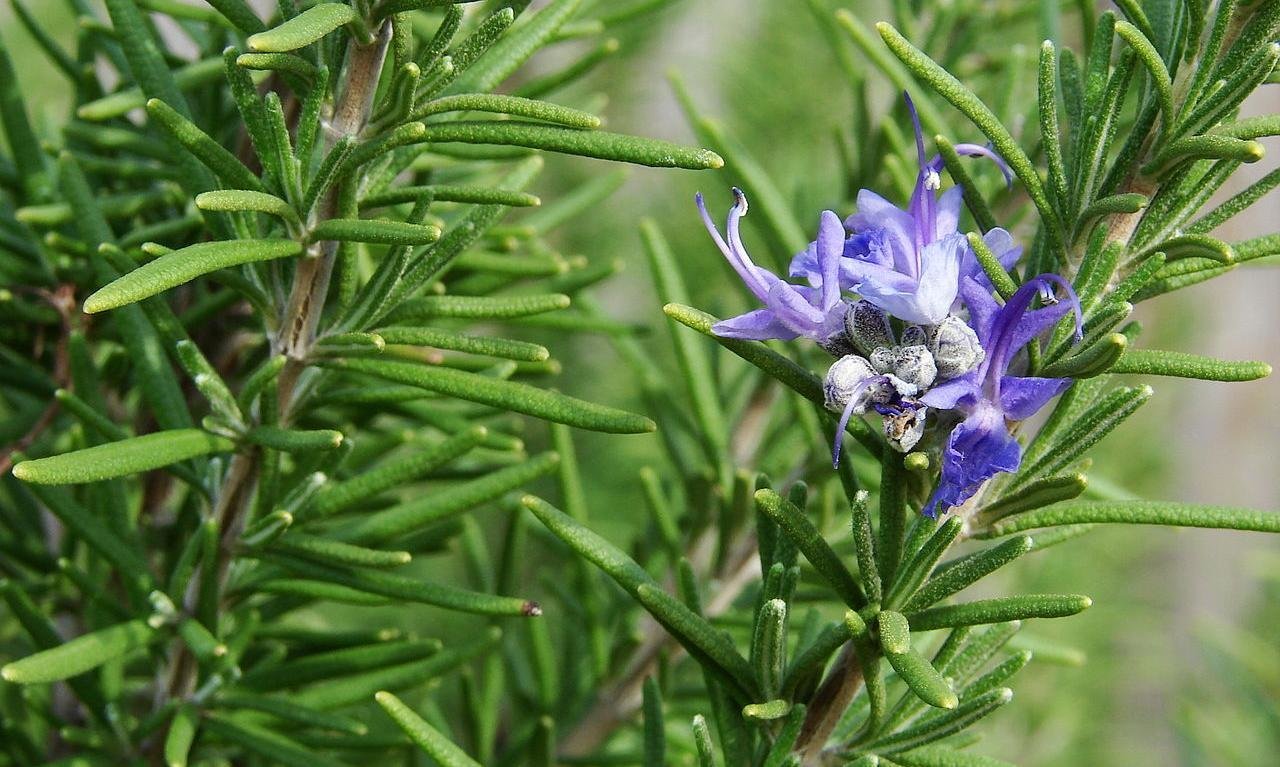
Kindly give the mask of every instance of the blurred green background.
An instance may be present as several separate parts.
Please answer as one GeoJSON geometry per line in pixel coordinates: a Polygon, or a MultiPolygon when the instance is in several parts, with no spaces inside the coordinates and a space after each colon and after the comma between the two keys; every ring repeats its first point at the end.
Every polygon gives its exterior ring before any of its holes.
{"type": "MultiPolygon", "coordinates": [[[[982,751],[1038,767],[1077,765],[1274,764],[1280,737],[1280,648],[1280,552],[1274,539],[1242,533],[1106,528],[1018,564],[1006,582],[986,585],[991,590],[1080,592],[1094,597],[1094,607],[1078,617],[1032,627],[1029,634],[1084,652],[1084,665],[1039,663],[1019,677],[1018,702],[979,727],[987,733],[982,751]],[[1252,639],[1235,635],[1239,626],[1253,630],[1252,639]]],[[[616,28],[622,50],[574,91],[583,104],[607,93],[603,111],[613,129],[693,143],[666,73],[679,70],[703,112],[714,117],[761,161],[806,225],[847,196],[839,177],[834,131],[851,114],[853,100],[819,21],[802,0],[676,0],[646,20],[616,28]]],[[[1094,452],[1093,476],[1147,497],[1280,508],[1276,458],[1280,453],[1280,386],[1274,378],[1241,385],[1159,379],[1156,399],[1094,452]]],[[[619,259],[626,268],[596,293],[612,317],[649,326],[642,342],[659,370],[670,365],[665,321],[648,281],[636,231],[641,216],[659,220],[680,258],[695,304],[721,315],[745,308],[734,279],[701,227],[692,200],[695,189],[707,192],[713,211],[726,207],[731,174],[651,171],[635,170],[615,195],[560,231],[560,248],[596,261],[619,259]]],[[[1146,345],[1276,363],[1280,337],[1280,271],[1266,266],[1236,272],[1140,307],[1146,345]]],[[[635,469],[658,459],[657,438],[580,434],[577,443],[587,477],[593,519],[610,538],[621,541],[642,523],[635,469]]],[[[550,342],[565,368],[560,385],[569,392],[632,409],[643,409],[633,377],[604,339],[550,342]]],[[[30,107],[37,124],[57,125],[69,99],[2,2],[0,33],[11,48],[27,95],[41,94],[30,107]]],[[[1023,74],[1002,94],[979,92],[988,100],[1031,98],[1037,45],[1049,28],[1032,13],[1028,21],[996,30],[972,56],[1010,57],[1023,74]]],[[[604,169],[593,162],[553,158],[535,191],[548,197],[569,192],[604,169]]],[[[1219,232],[1228,242],[1276,231],[1280,202],[1274,193],[1219,232]]],[[[851,49],[855,65],[866,68],[880,116],[896,106],[898,95],[851,49]]],[[[28,3],[52,29],[66,32],[74,22],[61,2],[38,0],[28,3]]],[[[1243,170],[1223,191],[1232,194],[1275,166],[1271,158],[1243,170]]],[[[854,9],[865,24],[894,17],[877,3],[829,3],[854,9]]],[[[1245,106],[1254,115],[1279,111],[1280,97],[1263,90],[1245,106]]],[[[1068,14],[1060,29],[1061,43],[1078,46],[1078,27],[1068,14]]],[[[974,141],[978,134],[954,111],[953,137],[974,141]]],[[[557,68],[555,49],[535,61],[528,76],[557,68]]],[[[747,246],[768,264],[765,244],[747,228],[747,246]]],[[[410,619],[428,631],[432,617],[426,612],[410,619]]]]}

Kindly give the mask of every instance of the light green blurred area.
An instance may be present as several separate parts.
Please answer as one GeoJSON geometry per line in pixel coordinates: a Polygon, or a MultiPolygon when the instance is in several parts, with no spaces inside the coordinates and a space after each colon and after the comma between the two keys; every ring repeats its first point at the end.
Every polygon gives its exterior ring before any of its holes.
{"type": "MultiPolygon", "coordinates": [[[[1275,654],[1275,604],[1260,614],[1262,571],[1275,568],[1276,540],[1243,533],[1112,528],[1022,560],[1011,577],[981,586],[985,592],[1080,592],[1094,597],[1094,607],[1078,617],[1030,626],[1027,633],[1084,651],[1089,661],[1082,667],[1035,663],[1013,683],[1018,701],[979,727],[988,734],[981,751],[1036,767],[1248,763],[1205,761],[1186,745],[1185,718],[1211,721],[1222,697],[1203,693],[1217,687],[1197,633],[1222,634],[1228,624],[1265,625],[1259,615],[1271,615],[1270,649],[1275,654]]],[[[833,132],[852,107],[845,83],[818,24],[799,0],[681,0],[646,23],[619,28],[624,51],[566,98],[608,93],[605,112],[611,129],[692,142],[665,75],[679,69],[705,112],[714,116],[762,162],[809,228],[821,209],[842,200],[833,132]]],[[[1276,457],[1280,452],[1280,385],[1274,379],[1245,384],[1153,380],[1157,398],[1094,452],[1096,475],[1146,497],[1280,509],[1276,457]]],[[[596,293],[613,317],[651,326],[645,343],[660,369],[671,366],[665,318],[647,280],[636,227],[643,215],[658,219],[677,253],[696,305],[721,315],[746,308],[741,292],[697,219],[692,193],[702,189],[716,212],[728,206],[728,174],[635,170],[618,194],[560,232],[559,246],[594,261],[622,258],[627,270],[596,293]]],[[[1143,345],[1279,363],[1280,270],[1257,266],[1142,306],[1143,345]]],[[[658,438],[579,434],[576,442],[587,478],[594,523],[615,541],[642,525],[636,470],[661,460],[658,438]]],[[[603,340],[551,342],[566,369],[559,386],[574,394],[634,409],[643,408],[631,374],[603,340]]],[[[65,112],[68,98],[56,73],[37,57],[5,2],[0,5],[0,34],[11,48],[37,125],[57,124],[65,112]]],[[[606,169],[589,161],[552,159],[536,192],[549,199],[606,169]]],[[[1277,230],[1280,201],[1273,195],[1220,232],[1229,242],[1277,230]]],[[[63,42],[69,41],[72,21],[53,0],[28,0],[63,42]]],[[[1034,27],[1002,31],[1002,47],[1034,52],[1040,40],[1034,27]]],[[[1270,157],[1229,184],[1226,192],[1237,191],[1275,165],[1270,157]]],[[[1247,105],[1249,113],[1276,112],[1280,99],[1266,91],[1247,105]]],[[[955,137],[976,141],[979,134],[952,110],[955,137]]],[[[898,97],[887,83],[875,87],[876,101],[887,112],[898,97]]],[[[886,16],[859,2],[855,9],[867,24],[886,16]]],[[[747,247],[765,252],[762,240],[747,228],[747,247]]],[[[1257,754],[1257,765],[1273,763],[1275,752],[1257,754]]],[[[554,69],[554,52],[533,68],[554,69]]],[[[1063,30],[1069,42],[1076,30],[1068,18],[1063,30]]],[[[1026,78],[1034,79],[1034,61],[1028,53],[1026,78]]]]}

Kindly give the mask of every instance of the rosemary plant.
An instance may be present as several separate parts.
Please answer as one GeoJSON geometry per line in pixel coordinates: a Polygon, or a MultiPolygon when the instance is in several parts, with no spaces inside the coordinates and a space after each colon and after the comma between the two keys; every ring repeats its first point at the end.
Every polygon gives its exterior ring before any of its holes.
{"type": "MultiPolygon", "coordinates": [[[[1280,234],[1227,243],[1213,232],[1280,184],[1280,170],[1219,203],[1209,199],[1280,130],[1280,117],[1238,118],[1243,99],[1276,77],[1280,0],[1129,0],[1097,15],[1089,3],[893,3],[892,24],[806,0],[841,69],[827,74],[857,105],[829,148],[842,188],[802,192],[835,210],[804,211],[676,76],[674,86],[700,149],[601,129],[600,101],[574,87],[669,0],[365,0],[252,4],[242,0],[63,0],[78,22],[71,51],[23,0],[11,0],[21,26],[74,93],[73,113],[48,132],[29,118],[35,99],[0,43],[0,246],[3,478],[0,491],[0,765],[571,764],[962,767],[1007,764],[976,752],[974,724],[1011,702],[1010,681],[1036,656],[1071,655],[1020,629],[1027,620],[1069,617],[1091,606],[1086,595],[966,592],[1000,568],[1111,523],[1280,531],[1275,512],[1144,499],[1086,481],[1090,450],[1153,396],[1145,375],[1243,382],[1268,375],[1271,367],[1145,347],[1134,305],[1280,254],[1280,234]],[[658,351],[592,293],[618,269],[608,248],[565,257],[553,235],[614,193],[622,177],[610,170],[545,203],[532,192],[547,153],[698,171],[712,208],[735,186],[723,235],[700,195],[703,222],[757,305],[726,321],[691,306],[686,266],[715,257],[709,244],[675,255],[666,233],[699,228],[692,200],[683,218],[638,227],[653,284],[670,327],[658,351]],[[642,393],[644,415],[559,392],[557,353],[585,333],[603,335],[642,393]],[[1040,57],[973,57],[978,26],[1043,30],[1040,57]],[[635,538],[619,546],[587,488],[596,476],[621,477],[635,538]],[[657,431],[651,466],[581,446],[574,429],[622,435],[657,431]]],[[[1190,697],[1187,754],[1223,748],[1190,697]]]]}

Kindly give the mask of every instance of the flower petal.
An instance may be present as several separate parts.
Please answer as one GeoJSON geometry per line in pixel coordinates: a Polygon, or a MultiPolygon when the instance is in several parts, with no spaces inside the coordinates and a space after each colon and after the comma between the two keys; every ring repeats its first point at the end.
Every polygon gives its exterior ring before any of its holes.
{"type": "Polygon", "coordinates": [[[978,383],[978,378],[975,371],[938,384],[929,389],[919,400],[936,410],[947,410],[959,407],[970,408],[976,403],[981,393],[978,383]]]}
{"type": "Polygon", "coordinates": [[[949,507],[961,504],[973,495],[983,483],[998,473],[1016,471],[1021,462],[1021,446],[1006,430],[1003,415],[998,408],[988,403],[982,403],[960,424],[952,431],[942,455],[942,472],[939,484],[923,511],[928,516],[936,516],[939,506],[949,507]]]}
{"type": "Polygon", "coordinates": [[[1000,405],[1006,417],[1012,420],[1023,420],[1035,414],[1051,399],[1067,389],[1074,382],[1067,378],[1020,377],[1008,376],[1001,379],[1000,405]]]}
{"type": "Polygon", "coordinates": [[[712,332],[719,337],[757,340],[792,340],[800,335],[782,323],[770,309],[759,309],[715,323],[712,327],[712,332]]]}
{"type": "Polygon", "coordinates": [[[959,186],[953,186],[941,195],[936,204],[936,238],[941,239],[957,233],[958,229],[963,189],[959,186]]]}

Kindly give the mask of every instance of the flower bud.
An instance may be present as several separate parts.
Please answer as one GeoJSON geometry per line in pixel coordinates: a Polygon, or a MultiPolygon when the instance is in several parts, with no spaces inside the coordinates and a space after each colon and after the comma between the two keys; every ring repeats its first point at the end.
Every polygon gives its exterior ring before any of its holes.
{"type": "Polygon", "coordinates": [[[903,329],[900,339],[900,345],[905,347],[914,346],[928,346],[928,333],[924,328],[918,325],[910,325],[903,329]]]}
{"type": "Polygon", "coordinates": [[[954,378],[970,371],[983,361],[985,354],[974,331],[962,320],[954,316],[950,316],[931,329],[929,349],[932,353],[936,369],[937,378],[945,380],[954,378]]]}
{"type": "Polygon", "coordinates": [[[875,371],[882,374],[893,373],[898,357],[898,349],[891,347],[882,347],[877,348],[871,352],[867,359],[875,371]]]}
{"type": "Polygon", "coordinates": [[[865,301],[858,301],[845,314],[845,327],[848,338],[860,353],[868,355],[878,348],[895,346],[895,342],[887,315],[881,310],[865,301]]]}
{"type": "Polygon", "coordinates": [[[937,369],[934,358],[928,349],[922,345],[898,347],[893,370],[893,374],[900,379],[915,386],[918,391],[924,391],[932,385],[937,377],[937,369]]]}
{"type": "Polygon", "coordinates": [[[828,370],[824,384],[825,406],[835,412],[842,412],[849,403],[850,399],[856,396],[858,401],[854,408],[855,413],[863,412],[867,404],[874,402],[889,402],[895,394],[895,388],[886,376],[878,375],[867,360],[857,355],[846,355],[834,363],[828,370]]]}

